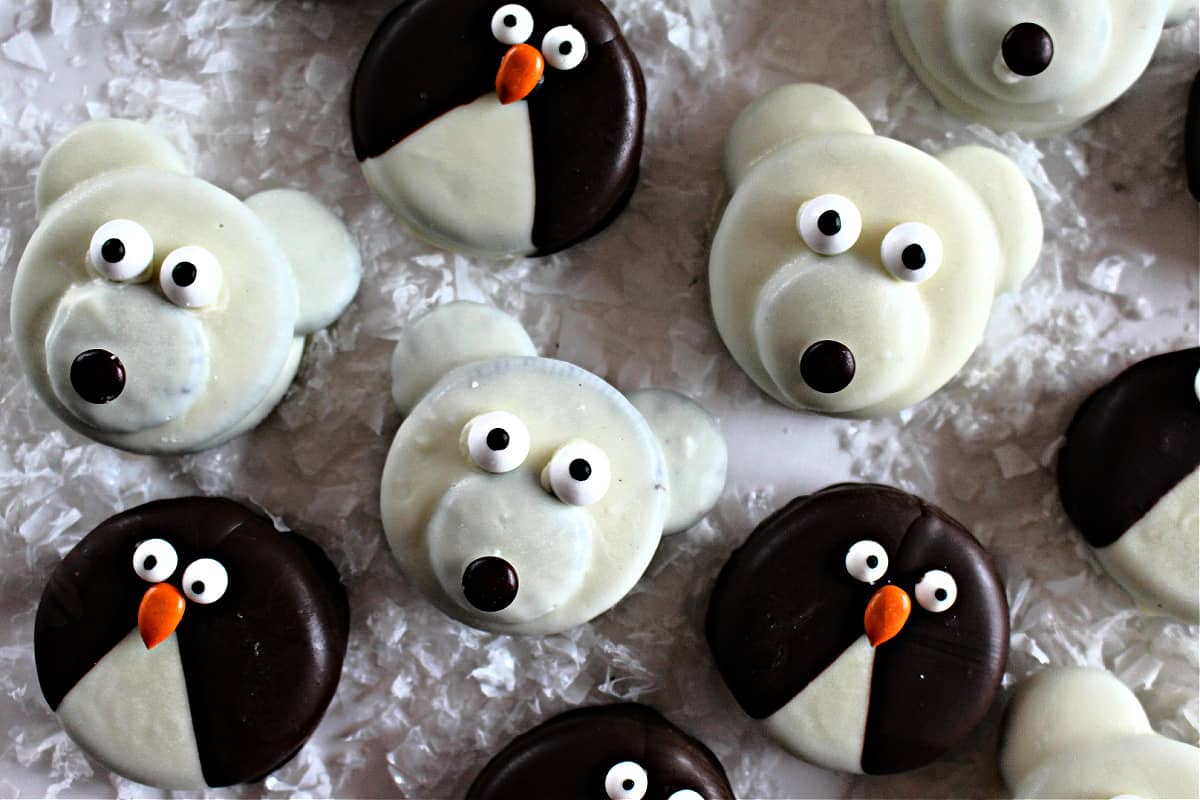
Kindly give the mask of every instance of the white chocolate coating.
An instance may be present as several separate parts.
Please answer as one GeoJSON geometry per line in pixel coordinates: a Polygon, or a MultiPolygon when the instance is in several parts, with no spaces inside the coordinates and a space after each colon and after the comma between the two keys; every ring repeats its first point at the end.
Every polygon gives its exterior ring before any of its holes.
{"type": "Polygon", "coordinates": [[[526,101],[502,105],[493,92],[470,104],[450,111],[401,141],[380,156],[362,161],[362,169],[370,186],[400,218],[421,237],[443,247],[481,255],[524,255],[533,253],[532,233],[536,195],[532,135],[526,101]]]}
{"type": "Polygon", "coordinates": [[[911,67],[943,106],[957,115],[997,128],[1043,137],[1074,129],[1113,102],[1142,75],[1156,47],[1164,25],[1183,20],[1190,4],[1174,0],[934,0],[889,0],[888,13],[895,40],[911,67]],[[1000,56],[1001,44],[1008,30],[1023,22],[1037,23],[1048,32],[1053,42],[1053,57],[1042,73],[1024,78],[1008,69],[1000,56]]]}
{"type": "Polygon", "coordinates": [[[1162,498],[1137,522],[1110,545],[1094,550],[1105,570],[1124,587],[1143,609],[1151,613],[1168,614],[1193,624],[1200,623],[1200,468],[1178,484],[1162,498]]]}
{"type": "Polygon", "coordinates": [[[65,697],[56,711],[67,733],[90,755],[110,769],[139,782],[167,789],[200,789],[205,788],[177,640],[174,634],[152,649],[147,650],[136,627],[92,668],[65,697]]]}
{"type": "Polygon", "coordinates": [[[282,396],[295,373],[305,333],[325,325],[343,311],[357,287],[362,264],[345,226],[308,196],[291,190],[259,194],[250,206],[202,180],[187,175],[167,156],[169,145],[156,134],[135,123],[110,121],[84,124],[46,155],[37,195],[49,203],[19,263],[13,291],[12,324],[21,362],[35,389],[63,421],[85,435],[112,446],[144,454],[192,452],[214,446],[257,424],[282,396]],[[88,264],[87,253],[94,232],[111,219],[129,219],[143,227],[153,241],[154,257],[150,269],[128,283],[107,280],[88,264]],[[220,287],[212,304],[191,310],[171,302],[160,287],[158,271],[169,253],[185,246],[203,246],[220,264],[220,287]],[[121,394],[103,404],[86,399],[75,389],[70,374],[74,357],[93,348],[115,354],[126,370],[121,394]],[[148,155],[144,166],[135,165],[135,145],[148,155]]]}
{"type": "Polygon", "coordinates": [[[1136,696],[1113,676],[1101,670],[1072,667],[1046,669],[1021,685],[1007,710],[999,763],[1005,780],[1016,798],[1108,798],[1130,794],[1142,798],[1183,798],[1200,796],[1200,749],[1154,733],[1136,696]]]}
{"type": "Polygon", "coordinates": [[[795,85],[774,90],[750,106],[735,125],[726,150],[726,173],[737,182],[712,246],[709,274],[714,316],[719,332],[734,358],[766,393],[790,408],[866,418],[894,412],[921,401],[950,380],[980,343],[996,294],[1019,283],[1035,263],[1042,241],[1042,222],[1031,189],[1010,159],[981,147],[962,147],[934,157],[897,141],[867,133],[866,122],[841,95],[823,86],[795,85]],[[850,250],[830,257],[813,251],[797,231],[796,212],[807,201],[825,194],[841,195],[854,204],[862,216],[862,233],[850,250]],[[880,246],[887,232],[905,222],[920,222],[937,231],[943,251],[941,268],[921,284],[899,280],[884,267],[880,246]],[[801,377],[801,358],[811,345],[830,340],[849,348],[856,365],[852,381],[838,392],[822,394],[801,377]]]}

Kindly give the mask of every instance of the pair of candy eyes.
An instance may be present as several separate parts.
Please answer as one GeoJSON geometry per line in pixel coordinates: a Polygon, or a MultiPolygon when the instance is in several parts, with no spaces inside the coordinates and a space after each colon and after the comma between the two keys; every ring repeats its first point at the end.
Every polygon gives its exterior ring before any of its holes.
{"type": "MultiPolygon", "coordinates": [[[[560,446],[541,473],[542,487],[554,493],[563,503],[576,506],[587,506],[599,501],[606,494],[611,481],[611,467],[606,453],[591,442],[577,439],[560,446]]],[[[531,440],[527,427],[519,418],[509,412],[495,411],[477,416],[468,422],[463,431],[463,440],[468,457],[483,470],[496,474],[511,472],[521,466],[528,456],[531,440]]]]}
{"type": "MultiPolygon", "coordinates": [[[[227,570],[220,562],[210,558],[201,558],[190,563],[183,572],[182,587],[187,598],[193,602],[205,605],[216,602],[226,593],[229,581],[227,570]]],[[[161,583],[173,575],[178,565],[178,556],[172,545],[164,539],[156,538],[140,542],[134,550],[133,567],[136,574],[148,583],[161,583]]]]}
{"type": "MultiPolygon", "coordinates": [[[[645,769],[634,761],[625,761],[617,764],[610,768],[605,779],[605,788],[608,800],[642,800],[648,791],[649,779],[645,769]]],[[[666,800],[705,800],[699,793],[691,789],[682,789],[672,793],[666,800]]]]}
{"type": "MultiPolygon", "coordinates": [[[[887,553],[879,543],[871,540],[862,540],[851,546],[845,558],[846,570],[852,577],[861,582],[871,584],[881,579],[886,573],[889,565],[887,553]]],[[[957,585],[953,577],[946,570],[928,570],[915,585],[914,593],[918,603],[926,610],[935,613],[944,612],[953,606],[957,597],[957,585]]]]}
{"type": "MultiPolygon", "coordinates": [[[[551,29],[543,38],[541,52],[548,65],[560,71],[569,71],[579,66],[585,59],[587,52],[587,44],[582,34],[573,26],[563,25],[551,29]]],[[[496,11],[492,20],[492,34],[501,44],[513,46],[527,42],[534,32],[534,20],[532,15],[524,6],[517,4],[506,4],[496,11]]]]}
{"type": "MultiPolygon", "coordinates": [[[[116,219],[102,224],[93,235],[89,246],[88,259],[92,267],[107,279],[117,282],[128,282],[148,278],[155,251],[153,240],[144,227],[132,220],[116,219]]],[[[222,271],[220,263],[212,253],[203,247],[189,245],[174,249],[164,258],[159,273],[159,282],[163,292],[172,303],[181,307],[193,309],[212,305],[217,299],[222,281],[222,271]]]]}
{"type": "MultiPolygon", "coordinates": [[[[862,217],[856,206],[847,198],[834,194],[825,194],[803,203],[797,214],[797,228],[805,244],[817,254],[830,256],[845,253],[855,245],[862,231],[862,217]]],[[[906,222],[895,226],[884,236],[881,246],[881,258],[889,273],[903,281],[917,283],[931,279],[940,267],[943,257],[943,247],[939,235],[927,225],[917,222],[906,222]]]]}

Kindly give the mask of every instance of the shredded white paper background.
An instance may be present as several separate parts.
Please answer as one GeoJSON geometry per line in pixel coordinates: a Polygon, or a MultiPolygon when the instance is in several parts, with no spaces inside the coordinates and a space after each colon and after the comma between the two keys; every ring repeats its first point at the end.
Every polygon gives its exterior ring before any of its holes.
{"type": "Polygon", "coordinates": [[[147,500],[200,492],[227,495],[260,505],[327,548],[349,585],[354,622],[342,683],[327,718],[299,756],[260,785],[207,792],[211,796],[460,798],[477,771],[512,736],[569,707],[618,700],[646,701],[707,742],[722,757],[740,797],[983,797],[1004,795],[994,765],[1001,701],[970,739],[931,767],[901,776],[849,780],[788,757],[737,709],[713,669],[701,632],[710,583],[730,552],[765,515],[794,496],[846,478],[893,483],[939,504],[965,523],[996,557],[1012,605],[1012,651],[1005,686],[1049,663],[1106,666],[1139,694],[1157,731],[1195,745],[1198,735],[1198,628],[1140,614],[1097,564],[1065,519],[1055,491],[1055,453],[1072,412],[1087,394],[1136,359],[1197,342],[1197,207],[1184,190],[1181,143],[1186,89],[1198,66],[1196,21],[1167,33],[1146,75],[1112,108],[1072,135],[1036,142],[969,125],[942,112],[909,71],[891,40],[879,0],[611,0],[647,75],[650,110],[640,186],[629,209],[608,232],[553,259],[496,264],[437,251],[409,236],[368,192],[349,146],[348,89],[361,50],[392,2],[339,2],[0,0],[0,572],[0,796],[151,797],[160,792],[114,777],[85,758],[60,729],[37,689],[32,650],[33,613],[46,578],[65,552],[103,518],[147,500]],[[199,175],[241,196],[280,185],[309,189],[345,218],[360,243],[367,269],[358,300],[334,328],[313,338],[293,390],[259,429],[215,451],[177,459],[122,454],[67,432],[31,392],[14,354],[7,311],[16,264],[34,226],[33,176],[47,146],[86,118],[122,116],[154,123],[186,153],[199,175]],[[1034,184],[1046,223],[1046,246],[1033,277],[997,306],[984,346],[949,387],[908,413],[867,424],[800,415],[769,404],[730,360],[712,326],[706,293],[706,248],[722,203],[720,144],[738,110],[765,89],[796,79],[827,83],[852,97],[881,132],[932,150],[979,142],[1008,152],[1034,184]],[[442,617],[405,582],[386,551],[379,519],[377,482],[399,418],[388,397],[390,341],[415,314],[454,298],[485,300],[521,317],[542,351],[596,371],[625,391],[652,384],[689,393],[720,415],[731,449],[730,484],[717,510],[698,528],[665,541],[644,580],[613,612],[563,635],[519,640],[477,632],[442,617]]]}

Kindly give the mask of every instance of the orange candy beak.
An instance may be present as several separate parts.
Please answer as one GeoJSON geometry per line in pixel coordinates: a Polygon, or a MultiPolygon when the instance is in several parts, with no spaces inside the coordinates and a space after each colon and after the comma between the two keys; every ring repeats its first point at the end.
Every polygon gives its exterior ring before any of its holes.
{"type": "Polygon", "coordinates": [[[872,646],[876,647],[893,638],[901,631],[910,615],[912,608],[911,598],[904,590],[894,585],[885,585],[874,593],[867,605],[864,617],[865,631],[872,646]]]}
{"type": "Polygon", "coordinates": [[[138,609],[138,626],[141,637],[148,650],[165,641],[175,630],[181,621],[186,605],[185,597],[175,587],[165,583],[152,585],[145,593],[138,609]]]}
{"type": "Polygon", "coordinates": [[[545,69],[545,61],[540,51],[527,44],[518,44],[511,47],[502,59],[496,81],[496,91],[501,103],[507,105],[524,99],[535,89],[541,80],[545,69]]]}

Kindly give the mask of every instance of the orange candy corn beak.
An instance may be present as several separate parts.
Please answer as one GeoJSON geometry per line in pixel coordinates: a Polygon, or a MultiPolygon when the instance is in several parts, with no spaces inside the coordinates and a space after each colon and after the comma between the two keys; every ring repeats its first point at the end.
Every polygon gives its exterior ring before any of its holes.
{"type": "Polygon", "coordinates": [[[511,47],[502,59],[496,81],[496,91],[501,103],[507,105],[524,99],[535,89],[541,80],[545,69],[545,61],[540,51],[527,44],[518,44],[511,47]]]}
{"type": "Polygon", "coordinates": [[[904,590],[894,585],[885,585],[874,593],[867,605],[864,617],[865,631],[872,646],[876,647],[893,638],[901,631],[910,615],[912,607],[911,598],[904,590]]]}
{"type": "Polygon", "coordinates": [[[148,650],[165,641],[175,630],[181,621],[186,605],[185,597],[175,587],[165,583],[152,585],[145,593],[138,609],[138,626],[141,637],[148,650]]]}

